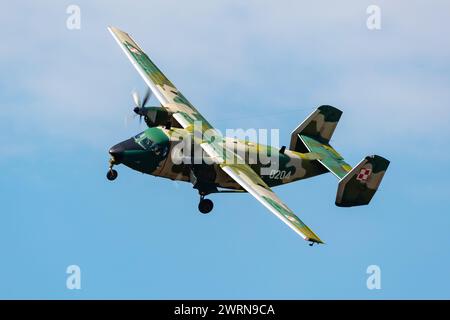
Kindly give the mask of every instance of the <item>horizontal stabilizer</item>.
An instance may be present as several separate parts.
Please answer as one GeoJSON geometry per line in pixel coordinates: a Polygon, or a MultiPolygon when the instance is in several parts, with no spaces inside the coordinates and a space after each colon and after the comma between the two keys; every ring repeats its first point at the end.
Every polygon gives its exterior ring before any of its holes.
{"type": "Polygon", "coordinates": [[[339,183],[336,199],[336,205],[342,207],[347,207],[363,205],[367,205],[371,200],[377,190],[390,163],[387,159],[377,155],[369,156],[364,159],[344,177],[343,177],[339,183]]]}
{"type": "Polygon", "coordinates": [[[300,140],[301,140],[308,150],[310,152],[319,155],[318,161],[329,171],[333,173],[338,179],[342,179],[352,169],[350,165],[344,161],[343,157],[329,144],[324,144],[314,139],[307,136],[299,135],[300,140]]]}
{"type": "Polygon", "coordinates": [[[305,153],[310,152],[319,156],[318,160],[327,170],[331,172],[339,179],[343,178],[351,169],[351,166],[345,162],[341,155],[329,144],[330,140],[342,115],[342,111],[334,107],[327,105],[322,105],[311,114],[292,132],[291,137],[290,150],[305,153]]]}

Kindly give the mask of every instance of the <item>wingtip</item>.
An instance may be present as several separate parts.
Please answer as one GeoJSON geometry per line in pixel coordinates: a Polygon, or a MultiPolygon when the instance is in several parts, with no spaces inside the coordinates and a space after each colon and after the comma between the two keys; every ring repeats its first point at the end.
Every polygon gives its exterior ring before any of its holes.
{"type": "Polygon", "coordinates": [[[318,244],[326,244],[319,238],[308,238],[305,240],[310,242],[309,245],[312,246],[317,243],[318,244]]]}
{"type": "Polygon", "coordinates": [[[125,32],[118,28],[114,26],[109,25],[108,27],[107,25],[107,28],[110,32],[114,34],[115,33],[125,33],[125,32]]]}
{"type": "Polygon", "coordinates": [[[115,33],[116,28],[112,26],[107,26],[107,29],[114,37],[115,33]]]}

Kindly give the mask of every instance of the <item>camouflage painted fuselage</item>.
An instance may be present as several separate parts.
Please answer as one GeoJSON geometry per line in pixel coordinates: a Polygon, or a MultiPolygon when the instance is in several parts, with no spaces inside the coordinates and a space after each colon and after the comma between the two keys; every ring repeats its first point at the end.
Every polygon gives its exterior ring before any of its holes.
{"type": "MultiPolygon", "coordinates": [[[[121,163],[137,171],[148,174],[173,180],[192,182],[192,170],[193,166],[201,167],[201,170],[197,170],[201,176],[196,178],[220,188],[242,190],[241,186],[237,183],[216,164],[207,164],[207,161],[196,162],[192,156],[190,163],[180,162],[178,158],[174,157],[175,150],[178,144],[189,139],[185,138],[190,134],[187,130],[180,128],[167,129],[163,127],[151,127],[130,139],[136,143],[136,148],[126,148],[120,159],[115,159],[115,163],[121,163]]],[[[237,153],[245,156],[241,158],[270,186],[275,186],[315,176],[327,172],[317,160],[317,155],[313,153],[301,153],[290,150],[280,151],[278,148],[232,138],[225,138],[226,143],[234,146],[237,153]],[[263,168],[268,168],[271,164],[268,159],[276,159],[277,164],[275,168],[266,170],[265,174],[261,174],[263,168]],[[261,153],[267,157],[262,158],[261,153]]]]}
{"type": "Polygon", "coordinates": [[[315,176],[329,171],[339,179],[335,205],[343,207],[366,205],[371,201],[389,165],[389,160],[377,155],[367,156],[353,168],[344,159],[330,144],[331,137],[342,114],[341,110],[328,105],[322,105],[314,111],[291,133],[290,150],[224,137],[212,126],[150,59],[147,55],[128,34],[114,27],[108,27],[109,30],[121,48],[160,103],[161,107],[145,107],[148,95],[142,104],[135,98],[135,112],[145,120],[149,128],[139,134],[112,147],[109,151],[112,158],[107,176],[108,180],[113,180],[118,176],[113,166],[121,163],[135,170],[160,177],[189,182],[197,189],[200,195],[199,210],[203,213],[209,213],[213,207],[212,200],[203,198],[209,193],[220,192],[219,188],[247,191],[270,211],[304,239],[313,243],[324,243],[272,190],[271,187],[315,176]]]}

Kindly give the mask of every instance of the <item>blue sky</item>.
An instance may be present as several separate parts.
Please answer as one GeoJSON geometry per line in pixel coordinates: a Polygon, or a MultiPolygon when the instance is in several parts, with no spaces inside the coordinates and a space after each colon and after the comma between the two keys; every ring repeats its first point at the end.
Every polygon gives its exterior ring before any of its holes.
{"type": "Polygon", "coordinates": [[[24,2],[6,5],[0,14],[3,33],[0,54],[0,167],[1,212],[0,217],[0,298],[152,298],[281,298],[285,299],[336,298],[450,298],[450,227],[448,151],[450,112],[450,45],[445,36],[450,27],[450,5],[445,1],[345,1],[341,2],[259,1],[147,1],[58,1],[24,2]],[[368,154],[379,153],[392,161],[379,191],[369,206],[345,209],[333,205],[338,181],[330,174],[276,188],[278,195],[328,244],[311,248],[249,195],[212,195],[216,208],[207,217],[197,213],[197,195],[191,186],[136,173],[125,167],[118,167],[119,177],[113,184],[105,179],[109,147],[144,129],[135,121],[124,123],[132,111],[131,90],[145,91],[145,85],[105,28],[110,24],[128,31],[184,94],[217,128],[279,128],[282,144],[288,144],[290,132],[317,106],[328,103],[345,111],[331,143],[353,165],[368,154]],[[376,3],[382,10],[381,30],[371,31],[366,28],[366,7],[376,3]],[[66,289],[66,267],[75,263],[81,267],[81,290],[66,289]],[[81,30],[66,29],[66,8],[71,3],[81,7],[81,30]],[[382,290],[367,290],[367,266],[380,265],[382,290]]]}

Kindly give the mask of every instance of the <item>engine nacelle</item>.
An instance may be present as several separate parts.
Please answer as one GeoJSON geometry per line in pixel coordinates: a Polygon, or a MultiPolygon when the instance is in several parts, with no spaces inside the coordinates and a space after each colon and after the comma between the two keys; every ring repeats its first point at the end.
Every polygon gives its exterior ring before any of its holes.
{"type": "Polygon", "coordinates": [[[149,127],[164,126],[172,122],[171,120],[172,116],[168,111],[161,107],[145,107],[145,114],[144,119],[146,123],[149,127]]]}

